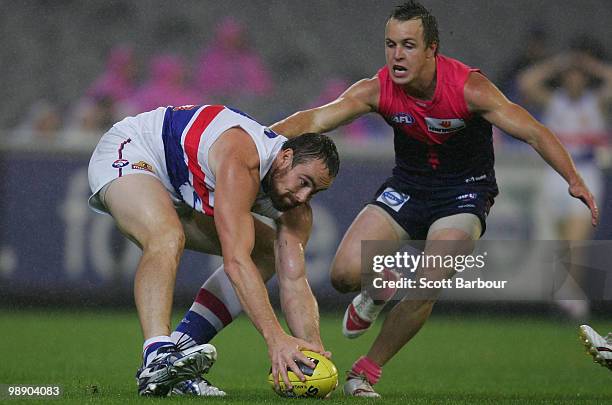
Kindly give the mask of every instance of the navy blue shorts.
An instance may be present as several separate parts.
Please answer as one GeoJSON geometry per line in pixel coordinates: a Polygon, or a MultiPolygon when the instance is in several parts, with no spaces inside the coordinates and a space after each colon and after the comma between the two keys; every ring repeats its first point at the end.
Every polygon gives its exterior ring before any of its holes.
{"type": "Polygon", "coordinates": [[[377,191],[374,198],[369,204],[377,205],[386,211],[408,234],[412,240],[425,240],[430,226],[438,219],[462,213],[471,213],[478,217],[482,226],[482,236],[486,228],[486,218],[498,192],[497,184],[472,184],[438,187],[428,189],[412,188],[392,177],[385,182],[377,191]]]}

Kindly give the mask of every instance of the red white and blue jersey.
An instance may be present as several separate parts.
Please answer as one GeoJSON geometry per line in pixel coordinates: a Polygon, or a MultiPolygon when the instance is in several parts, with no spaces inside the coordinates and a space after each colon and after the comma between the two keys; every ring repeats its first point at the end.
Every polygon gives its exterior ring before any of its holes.
{"type": "Polygon", "coordinates": [[[493,166],[494,160],[491,125],[481,117],[470,113],[464,95],[464,87],[470,73],[478,70],[467,66],[454,59],[440,55],[436,56],[436,88],[432,100],[420,100],[412,97],[391,80],[387,66],[378,71],[380,90],[378,111],[393,128],[396,165],[393,171],[394,177],[411,187],[424,188],[443,186],[453,186],[472,183],[488,185],[497,188],[493,166]]]}
{"type": "MultiPolygon", "coordinates": [[[[286,139],[260,124],[243,112],[221,105],[192,105],[166,108],[163,123],[162,134],[167,172],[173,188],[183,201],[196,210],[210,216],[214,216],[216,178],[209,165],[209,156],[210,148],[220,135],[231,128],[239,127],[249,134],[257,147],[260,163],[260,181],[266,175],[286,139]]],[[[280,212],[274,209],[269,198],[261,188],[252,211],[274,219],[280,216],[280,212]]]]}

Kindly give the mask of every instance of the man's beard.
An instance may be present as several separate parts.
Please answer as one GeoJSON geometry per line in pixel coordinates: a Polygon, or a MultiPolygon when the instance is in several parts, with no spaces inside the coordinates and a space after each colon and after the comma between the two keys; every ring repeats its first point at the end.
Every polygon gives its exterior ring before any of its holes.
{"type": "Polygon", "coordinates": [[[274,208],[282,212],[286,211],[295,207],[295,205],[288,202],[286,200],[280,193],[280,192],[277,188],[277,180],[285,175],[290,169],[288,168],[283,170],[279,169],[273,169],[268,173],[264,179],[263,186],[265,192],[270,199],[274,208]]]}
{"type": "Polygon", "coordinates": [[[274,208],[277,210],[282,212],[287,211],[295,207],[295,205],[288,203],[281,197],[275,193],[273,194],[269,194],[270,199],[274,208]]]}

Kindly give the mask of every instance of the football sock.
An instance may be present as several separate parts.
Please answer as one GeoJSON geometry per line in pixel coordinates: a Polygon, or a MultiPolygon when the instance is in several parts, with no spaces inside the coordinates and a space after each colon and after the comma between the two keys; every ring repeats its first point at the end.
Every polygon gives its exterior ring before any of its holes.
{"type": "MultiPolygon", "coordinates": [[[[370,297],[374,300],[375,305],[380,306],[381,310],[385,305],[395,294],[397,290],[395,287],[386,287],[384,288],[371,288],[366,291],[370,297]]],[[[400,276],[398,273],[392,270],[386,268],[377,276],[381,277],[385,281],[395,281],[399,280],[400,276]]]]}
{"type": "Polygon", "coordinates": [[[366,356],[361,356],[353,365],[351,371],[357,375],[361,374],[365,376],[369,383],[373,385],[378,382],[382,374],[382,368],[375,362],[366,356]]]}
{"type": "Polygon", "coordinates": [[[194,302],[180,323],[171,335],[173,341],[177,346],[181,350],[197,345],[207,343],[222,329],[241,313],[242,309],[233,287],[222,265],[208,278],[199,291],[194,302]]]}
{"type": "Polygon", "coordinates": [[[157,352],[160,348],[170,346],[174,346],[174,344],[169,336],[156,336],[146,340],[143,345],[143,355],[144,365],[147,366],[150,362],[156,356],[157,352]]]}

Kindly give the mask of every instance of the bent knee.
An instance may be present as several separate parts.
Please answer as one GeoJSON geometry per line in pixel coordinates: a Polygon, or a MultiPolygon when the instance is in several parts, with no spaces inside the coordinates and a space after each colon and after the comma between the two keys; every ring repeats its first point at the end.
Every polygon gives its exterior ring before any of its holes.
{"type": "Polygon", "coordinates": [[[330,274],[332,286],[338,291],[344,293],[358,291],[361,286],[361,280],[360,276],[361,272],[360,260],[343,260],[335,259],[332,265],[332,268],[330,274]]]}
{"type": "Polygon", "coordinates": [[[148,236],[142,243],[143,250],[148,251],[164,251],[168,253],[181,254],[184,249],[186,241],[186,236],[181,226],[168,226],[156,230],[154,234],[148,236]]]}

